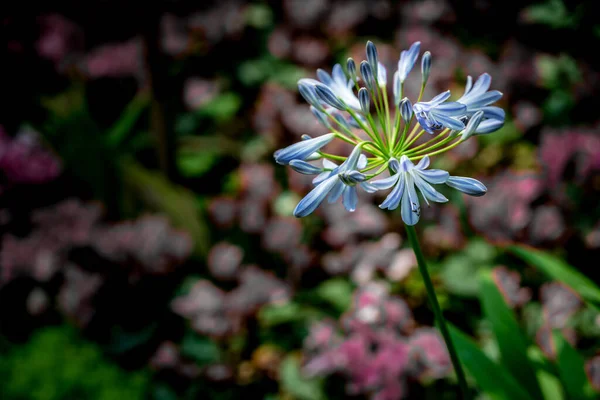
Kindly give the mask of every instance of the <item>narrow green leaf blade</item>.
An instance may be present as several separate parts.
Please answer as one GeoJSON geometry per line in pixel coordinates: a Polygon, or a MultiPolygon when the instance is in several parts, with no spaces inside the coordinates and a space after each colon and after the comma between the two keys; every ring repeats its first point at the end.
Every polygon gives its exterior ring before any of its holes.
{"type": "Polygon", "coordinates": [[[517,380],[522,383],[525,388],[533,398],[542,398],[542,394],[536,376],[534,368],[527,357],[527,342],[521,331],[513,312],[507,305],[504,300],[489,271],[483,271],[480,275],[480,298],[486,318],[490,323],[498,344],[501,356],[501,362],[513,376],[517,380]]]}
{"type": "Polygon", "coordinates": [[[528,357],[531,363],[536,365],[535,371],[543,396],[543,400],[565,400],[564,391],[560,380],[556,375],[553,367],[545,357],[541,350],[537,347],[532,346],[528,348],[528,357]]]}
{"type": "Polygon", "coordinates": [[[507,247],[509,251],[538,268],[551,278],[560,281],[564,283],[578,293],[595,308],[600,309],[600,288],[584,275],[579,272],[574,268],[555,256],[542,251],[531,248],[515,245],[507,247]]]}
{"type": "Polygon", "coordinates": [[[585,373],[585,360],[557,330],[553,334],[553,340],[556,347],[556,358],[558,371],[566,391],[569,399],[578,400],[590,400],[596,398],[594,391],[585,373]]]}
{"type": "Polygon", "coordinates": [[[527,392],[513,377],[504,367],[495,363],[486,356],[471,339],[455,327],[450,325],[450,333],[458,354],[460,361],[477,383],[477,384],[488,396],[491,400],[530,400],[531,396],[527,392]]]}

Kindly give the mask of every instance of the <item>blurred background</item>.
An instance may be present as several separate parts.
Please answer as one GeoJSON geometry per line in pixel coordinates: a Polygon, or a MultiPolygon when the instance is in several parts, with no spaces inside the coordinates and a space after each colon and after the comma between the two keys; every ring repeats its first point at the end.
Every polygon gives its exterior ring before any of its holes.
{"type": "Polygon", "coordinates": [[[590,282],[600,281],[600,134],[599,130],[600,30],[598,2],[457,0],[391,1],[386,0],[170,1],[140,5],[127,2],[95,1],[16,13],[4,12],[0,18],[1,57],[0,94],[0,398],[10,400],[107,399],[393,399],[456,399],[458,390],[445,347],[433,326],[433,315],[398,213],[378,209],[382,197],[359,193],[360,207],[350,215],[340,204],[324,205],[302,221],[291,216],[293,208],[311,187],[310,179],[273,163],[272,152],[298,141],[302,134],[325,134],[296,90],[296,82],[349,57],[363,61],[365,41],[374,40],[384,65],[395,66],[400,52],[418,40],[434,57],[427,97],[448,89],[460,96],[468,77],[490,72],[508,118],[505,127],[491,135],[476,138],[435,160],[435,165],[456,175],[475,176],[489,187],[484,198],[452,197],[449,204],[424,209],[421,223],[417,226],[445,316],[475,341],[491,359],[498,360],[498,345],[480,302],[478,274],[488,273],[528,340],[550,364],[557,358],[551,332],[558,329],[585,363],[585,384],[600,390],[600,313],[577,293],[577,285],[564,285],[505,249],[515,245],[542,248],[590,282]]]}

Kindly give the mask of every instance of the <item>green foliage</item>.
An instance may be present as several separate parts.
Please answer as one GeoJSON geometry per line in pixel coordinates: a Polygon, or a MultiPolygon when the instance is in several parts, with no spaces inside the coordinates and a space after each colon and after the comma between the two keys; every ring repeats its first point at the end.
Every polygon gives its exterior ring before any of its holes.
{"type": "Polygon", "coordinates": [[[573,348],[559,332],[553,332],[553,341],[556,348],[556,357],[558,372],[563,383],[569,399],[578,400],[589,400],[597,398],[585,373],[583,357],[573,348]]]}
{"type": "Polygon", "coordinates": [[[322,400],[326,398],[323,389],[323,381],[319,379],[308,379],[303,376],[300,370],[300,364],[299,359],[291,355],[282,361],[280,368],[280,374],[281,384],[284,390],[299,400],[322,400]]]}
{"type": "Polygon", "coordinates": [[[562,260],[548,253],[531,248],[517,245],[507,247],[509,251],[540,270],[550,278],[562,282],[570,287],[592,306],[600,310],[600,288],[592,281],[562,260]]]}
{"type": "Polygon", "coordinates": [[[340,278],[336,279],[329,279],[317,287],[316,292],[317,296],[333,306],[340,313],[348,310],[351,304],[353,289],[351,284],[347,280],[340,278]]]}
{"type": "Polygon", "coordinates": [[[470,340],[467,336],[454,327],[450,326],[450,333],[457,350],[458,356],[464,366],[480,387],[491,400],[527,400],[531,398],[521,384],[503,367],[495,363],[482,352],[475,343],[470,340]]]}
{"type": "Polygon", "coordinates": [[[474,278],[480,270],[491,268],[497,251],[483,240],[479,239],[472,239],[463,250],[448,257],[442,265],[443,269],[440,275],[446,287],[450,293],[463,296],[474,297],[479,293],[479,282],[474,278]]]}
{"type": "Polygon", "coordinates": [[[501,354],[501,363],[513,376],[517,380],[522,383],[525,388],[533,398],[541,398],[542,394],[536,378],[536,374],[534,369],[527,357],[527,343],[524,336],[523,336],[513,312],[506,304],[502,296],[494,282],[489,272],[484,272],[480,274],[480,297],[486,319],[490,322],[501,354]]]}
{"type": "Polygon", "coordinates": [[[7,400],[51,400],[74,399],[89,400],[140,399],[144,398],[148,380],[147,374],[143,372],[127,373],[104,358],[97,346],[81,340],[70,327],[50,327],[36,333],[27,344],[14,349],[5,357],[0,358],[0,398],[7,400]]]}
{"type": "Polygon", "coordinates": [[[205,365],[219,361],[220,357],[220,350],[218,346],[214,341],[207,337],[198,335],[190,331],[184,338],[181,347],[182,354],[196,361],[197,364],[201,365],[205,365]]]}
{"type": "Polygon", "coordinates": [[[581,18],[581,12],[570,13],[562,0],[547,0],[546,2],[530,6],[525,12],[528,19],[533,22],[548,25],[554,29],[563,28],[576,28],[578,25],[581,18]]]}
{"type": "Polygon", "coordinates": [[[245,86],[255,86],[267,81],[271,81],[279,84],[287,88],[295,88],[299,79],[304,77],[308,74],[303,70],[296,66],[277,59],[271,56],[264,56],[266,57],[246,61],[241,63],[238,68],[238,78],[245,86]]]}

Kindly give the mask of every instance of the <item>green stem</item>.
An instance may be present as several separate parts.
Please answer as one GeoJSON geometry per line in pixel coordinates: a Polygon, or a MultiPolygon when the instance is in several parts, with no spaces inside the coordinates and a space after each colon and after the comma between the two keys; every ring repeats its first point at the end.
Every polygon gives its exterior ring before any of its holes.
{"type": "Polygon", "coordinates": [[[438,301],[435,292],[431,279],[428,272],[426,263],[420,246],[414,226],[405,225],[408,237],[417,259],[419,270],[423,278],[428,297],[436,319],[438,327],[441,332],[447,347],[453,365],[455,370],[462,394],[463,399],[468,400],[468,388],[464,372],[461,365],[456,351],[449,332],[438,301]]]}

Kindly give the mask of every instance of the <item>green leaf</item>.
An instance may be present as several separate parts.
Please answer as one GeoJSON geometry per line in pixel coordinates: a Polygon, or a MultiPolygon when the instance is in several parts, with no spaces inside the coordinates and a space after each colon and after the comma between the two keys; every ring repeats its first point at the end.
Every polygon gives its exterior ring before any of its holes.
{"type": "Polygon", "coordinates": [[[326,398],[323,390],[323,381],[319,379],[308,379],[303,376],[300,370],[300,364],[298,359],[291,355],[282,361],[280,368],[280,377],[282,387],[296,398],[300,400],[323,400],[326,398]]]}
{"type": "Polygon", "coordinates": [[[528,347],[528,358],[536,367],[535,369],[537,378],[543,395],[542,398],[545,400],[565,400],[563,388],[559,379],[554,373],[552,366],[548,362],[541,350],[537,347],[528,347]]]}
{"type": "Polygon", "coordinates": [[[527,392],[513,377],[504,367],[495,363],[486,356],[470,338],[453,326],[449,326],[452,339],[455,345],[460,361],[474,379],[479,387],[493,400],[531,400],[531,396],[527,392]]]}
{"type": "Polygon", "coordinates": [[[340,278],[333,279],[330,279],[319,285],[316,289],[317,296],[334,306],[338,311],[343,312],[347,310],[351,306],[353,289],[351,284],[347,280],[340,278]]]}
{"type": "Polygon", "coordinates": [[[478,294],[479,284],[477,280],[472,278],[476,275],[479,270],[479,266],[468,257],[462,254],[455,254],[448,257],[444,263],[440,276],[443,281],[445,286],[450,293],[462,296],[475,296],[478,294]]]}
{"type": "Polygon", "coordinates": [[[151,98],[147,92],[140,92],[127,106],[119,119],[108,131],[106,137],[106,143],[110,146],[115,147],[122,143],[131,131],[142,114],[148,106],[151,98]]]}
{"type": "Polygon", "coordinates": [[[223,122],[233,117],[238,111],[241,105],[242,99],[238,94],[231,92],[221,94],[204,105],[198,110],[198,116],[207,117],[215,120],[218,122],[223,122]]]}
{"type": "Polygon", "coordinates": [[[593,388],[587,378],[584,367],[585,364],[584,359],[559,332],[555,331],[553,334],[553,340],[556,347],[556,358],[559,375],[563,383],[569,399],[578,400],[596,399],[593,388]]]}
{"type": "Polygon", "coordinates": [[[507,306],[489,271],[485,271],[480,274],[480,297],[482,305],[486,318],[490,323],[498,344],[501,356],[501,362],[513,376],[517,380],[522,383],[529,393],[534,398],[542,398],[542,394],[536,378],[536,374],[534,368],[527,357],[527,343],[520,329],[517,321],[512,310],[507,306]]]}
{"type": "Polygon", "coordinates": [[[263,306],[258,313],[258,318],[262,325],[268,327],[301,320],[308,317],[311,313],[307,310],[301,307],[298,303],[289,302],[282,304],[275,304],[263,306]]]}
{"type": "Polygon", "coordinates": [[[182,152],[177,155],[177,162],[179,169],[183,176],[188,177],[200,177],[209,171],[218,159],[217,155],[213,152],[208,151],[202,152],[182,152]]]}
{"type": "Polygon", "coordinates": [[[600,288],[584,275],[579,272],[573,267],[569,265],[562,260],[548,253],[528,247],[513,245],[506,249],[539,269],[549,277],[562,282],[581,295],[583,299],[590,303],[591,305],[600,310],[600,288]]]}
{"type": "Polygon", "coordinates": [[[181,351],[184,355],[192,358],[200,365],[204,365],[216,362],[218,362],[220,358],[220,350],[216,343],[207,337],[198,335],[190,332],[185,336],[181,345],[181,351]]]}

